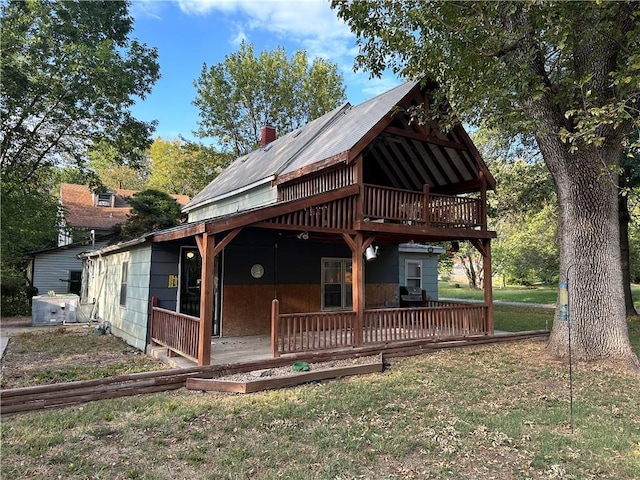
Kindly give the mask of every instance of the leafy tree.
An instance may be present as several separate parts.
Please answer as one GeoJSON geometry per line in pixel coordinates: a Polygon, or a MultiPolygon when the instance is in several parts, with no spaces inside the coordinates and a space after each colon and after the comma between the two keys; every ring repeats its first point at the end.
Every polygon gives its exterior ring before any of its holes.
{"type": "Polygon", "coordinates": [[[310,64],[304,51],[297,51],[289,61],[284,48],[280,47],[273,51],[262,51],[258,57],[254,56],[253,45],[242,43],[239,51],[226,57],[222,63],[209,67],[204,63],[200,77],[193,83],[197,89],[197,96],[193,103],[200,109],[199,127],[197,134],[201,137],[211,137],[217,140],[224,150],[238,157],[253,150],[260,144],[260,131],[262,126],[271,125],[282,135],[303,125],[340,105],[345,99],[345,90],[342,77],[338,72],[336,65],[325,60],[316,58],[310,64]]]}
{"type": "Polygon", "coordinates": [[[111,188],[134,190],[143,190],[147,185],[149,173],[148,160],[145,160],[134,166],[123,164],[119,153],[114,146],[105,141],[100,141],[93,145],[88,152],[89,159],[88,166],[97,181],[89,184],[92,186],[103,186],[111,188]]]}
{"type": "Polygon", "coordinates": [[[84,164],[88,147],[99,140],[107,140],[119,154],[122,162],[138,163],[149,144],[154,124],[135,120],[129,111],[136,98],[144,98],[159,77],[156,51],[129,37],[133,29],[133,20],[128,13],[128,1],[70,1],[32,0],[2,2],[0,9],[2,32],[0,99],[0,156],[2,177],[6,178],[5,189],[12,189],[35,178],[43,168],[66,163],[84,164]]]}
{"type": "Polygon", "coordinates": [[[6,188],[7,181],[3,176],[0,180],[2,188],[2,206],[0,213],[2,229],[0,231],[0,265],[1,309],[3,316],[28,314],[29,300],[34,293],[30,288],[25,273],[26,262],[23,257],[25,253],[57,246],[58,224],[58,203],[54,192],[50,172],[40,171],[30,182],[6,188]]]}
{"type": "MultiPolygon", "coordinates": [[[[346,2],[333,0],[333,5],[358,36],[360,52],[356,63],[378,75],[387,67],[406,77],[429,76],[441,86],[437,93],[448,98],[454,110],[468,122],[534,138],[557,187],[561,279],[569,278],[569,285],[572,352],[578,359],[616,359],[626,361],[638,371],[640,362],[630,347],[625,316],[620,251],[617,196],[619,159],[623,144],[632,129],[640,127],[638,101],[640,94],[640,4],[631,1],[611,2],[395,2],[382,0],[346,2]]],[[[551,353],[562,357],[568,354],[569,324],[557,313],[549,345],[551,353]]]]}
{"type": "Polygon", "coordinates": [[[183,194],[192,197],[210,183],[229,163],[231,159],[230,155],[216,151],[213,147],[208,147],[202,144],[183,140],[164,140],[158,136],[154,141],[149,150],[149,155],[151,160],[148,187],[174,194],[183,194]]]}
{"type": "Polygon", "coordinates": [[[180,206],[175,199],[168,194],[157,190],[147,189],[127,198],[127,200],[131,207],[131,214],[126,222],[115,226],[116,237],[115,241],[120,241],[132,239],[139,237],[147,233],[175,226],[181,223],[184,219],[180,206]]]}

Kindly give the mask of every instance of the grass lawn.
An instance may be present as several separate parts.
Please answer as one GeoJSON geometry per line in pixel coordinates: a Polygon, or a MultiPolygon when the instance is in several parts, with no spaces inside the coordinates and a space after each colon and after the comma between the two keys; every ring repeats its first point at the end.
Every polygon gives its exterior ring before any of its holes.
{"type": "MultiPolygon", "coordinates": [[[[494,285],[493,292],[494,301],[518,302],[548,304],[555,304],[557,300],[558,286],[537,286],[533,287],[515,286],[508,286],[504,288],[494,285]]],[[[467,285],[461,284],[457,287],[453,284],[445,281],[438,282],[438,294],[440,298],[452,298],[470,300],[483,300],[484,294],[482,290],[470,290],[467,285]]],[[[636,307],[640,309],[640,285],[633,284],[632,287],[632,293],[636,307]]]]}
{"type": "Polygon", "coordinates": [[[531,341],[445,351],[403,359],[392,358],[385,372],[248,395],[181,391],[89,403],[75,407],[2,418],[0,429],[2,440],[1,476],[2,480],[63,478],[68,479],[354,479],[637,479],[640,471],[640,383],[637,376],[598,364],[577,364],[573,376],[573,421],[570,425],[568,366],[545,356],[544,342],[531,341]]]}

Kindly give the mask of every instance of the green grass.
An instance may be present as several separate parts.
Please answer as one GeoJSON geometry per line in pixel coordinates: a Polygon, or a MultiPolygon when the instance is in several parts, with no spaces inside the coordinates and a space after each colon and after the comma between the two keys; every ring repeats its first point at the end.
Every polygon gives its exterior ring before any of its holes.
{"type": "Polygon", "coordinates": [[[565,363],[547,359],[544,342],[533,341],[452,350],[408,358],[391,358],[386,372],[248,395],[182,391],[88,403],[81,406],[2,418],[2,450],[1,476],[3,480],[63,478],[216,479],[478,479],[635,479],[640,471],[640,412],[637,407],[640,390],[639,377],[597,364],[580,364],[573,370],[574,416],[570,426],[568,368],[565,363]]]}
{"type": "MultiPolygon", "coordinates": [[[[517,286],[509,286],[505,288],[500,288],[494,285],[493,292],[494,301],[521,302],[527,303],[556,304],[558,287],[544,286],[531,287],[517,286]]],[[[438,296],[441,298],[452,298],[470,300],[484,300],[484,292],[481,290],[473,290],[461,283],[458,288],[453,284],[441,281],[438,285],[438,296]]]]}
{"type": "MultiPolygon", "coordinates": [[[[536,286],[532,287],[518,286],[508,286],[504,288],[494,285],[493,292],[494,301],[517,302],[547,304],[555,304],[557,300],[558,286],[536,286]]],[[[470,290],[466,284],[455,284],[444,281],[438,282],[438,296],[441,298],[451,298],[469,300],[484,300],[484,294],[482,290],[470,290]]],[[[640,308],[640,285],[633,284],[631,288],[636,308],[640,308]]]]}
{"type": "Polygon", "coordinates": [[[494,325],[496,330],[501,330],[511,332],[534,330],[549,330],[552,328],[555,309],[546,308],[526,307],[501,305],[494,305],[494,325]]]}

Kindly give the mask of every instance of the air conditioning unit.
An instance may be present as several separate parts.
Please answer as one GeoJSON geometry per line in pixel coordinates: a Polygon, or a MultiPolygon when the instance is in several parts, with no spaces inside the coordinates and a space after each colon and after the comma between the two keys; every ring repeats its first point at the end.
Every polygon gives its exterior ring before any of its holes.
{"type": "Polygon", "coordinates": [[[110,202],[105,200],[101,200],[97,202],[97,205],[103,207],[108,207],[110,206],[110,202]]]}
{"type": "Polygon", "coordinates": [[[74,294],[62,294],[64,295],[51,296],[45,295],[32,297],[32,326],[54,325],[58,325],[66,323],[77,323],[77,310],[79,306],[79,296],[74,294]]]}

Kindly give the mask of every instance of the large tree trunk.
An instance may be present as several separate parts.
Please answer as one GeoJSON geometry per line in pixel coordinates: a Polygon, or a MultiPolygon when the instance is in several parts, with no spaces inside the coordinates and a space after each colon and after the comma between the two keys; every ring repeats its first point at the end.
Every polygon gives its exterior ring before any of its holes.
{"type": "Polygon", "coordinates": [[[621,361],[638,369],[640,364],[630,345],[626,322],[621,264],[617,193],[617,180],[612,173],[603,171],[603,165],[610,164],[609,159],[616,158],[617,148],[582,148],[580,158],[563,148],[557,148],[559,143],[539,137],[539,144],[544,157],[556,181],[559,207],[560,280],[568,282],[569,304],[569,321],[565,321],[556,313],[548,348],[555,356],[564,357],[568,355],[569,335],[571,339],[572,354],[575,359],[591,361],[605,358],[621,361]]]}

